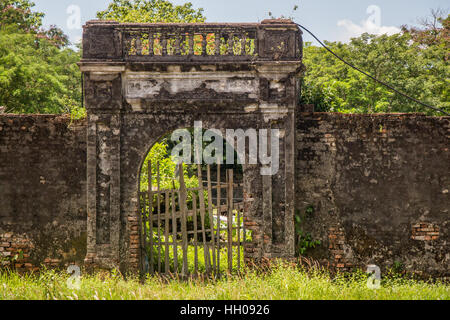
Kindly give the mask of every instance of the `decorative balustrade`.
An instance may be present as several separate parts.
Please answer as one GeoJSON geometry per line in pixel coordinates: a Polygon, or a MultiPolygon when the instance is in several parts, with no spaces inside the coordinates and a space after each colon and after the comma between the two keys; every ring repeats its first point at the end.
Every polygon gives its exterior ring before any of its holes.
{"type": "Polygon", "coordinates": [[[175,28],[166,26],[138,30],[130,29],[124,29],[123,36],[123,52],[127,59],[148,59],[149,57],[173,60],[179,59],[186,60],[186,56],[206,58],[216,58],[219,56],[228,56],[250,59],[256,56],[257,49],[255,46],[257,43],[256,39],[257,31],[255,27],[237,28],[225,30],[222,28],[209,26],[205,28],[193,27],[194,26],[175,28]]]}
{"type": "Polygon", "coordinates": [[[91,21],[84,27],[83,46],[83,61],[106,59],[125,62],[129,61],[144,62],[229,62],[269,60],[300,60],[302,47],[301,32],[296,25],[289,21],[281,20],[267,20],[259,24],[253,23],[237,24],[122,24],[114,22],[100,21],[91,21]]]}

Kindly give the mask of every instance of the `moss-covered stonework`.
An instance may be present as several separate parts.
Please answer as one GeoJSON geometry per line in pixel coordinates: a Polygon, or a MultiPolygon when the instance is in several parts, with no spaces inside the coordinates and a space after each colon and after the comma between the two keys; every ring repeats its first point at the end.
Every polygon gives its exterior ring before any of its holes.
{"type": "Polygon", "coordinates": [[[450,160],[449,117],[429,117],[417,114],[351,115],[315,113],[297,113],[297,141],[296,178],[297,209],[302,210],[311,205],[315,207],[314,219],[308,219],[306,228],[315,239],[322,240],[322,247],[329,250],[321,252],[317,257],[330,262],[341,269],[363,268],[369,264],[379,265],[384,270],[401,264],[406,271],[449,277],[450,252],[449,231],[450,201],[448,191],[450,186],[449,167],[450,160]]]}
{"type": "Polygon", "coordinates": [[[51,266],[64,266],[70,263],[82,263],[86,252],[85,244],[86,228],[86,121],[72,121],[66,116],[44,115],[2,115],[0,117],[0,256],[9,261],[8,265],[13,266],[20,270],[32,270],[43,264],[51,266]]]}

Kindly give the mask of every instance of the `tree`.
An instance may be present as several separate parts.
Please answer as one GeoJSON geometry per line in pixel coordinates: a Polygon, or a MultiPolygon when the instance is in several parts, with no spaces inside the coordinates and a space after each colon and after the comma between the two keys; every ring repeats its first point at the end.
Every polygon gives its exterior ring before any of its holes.
{"type": "Polygon", "coordinates": [[[15,25],[19,29],[26,32],[32,31],[37,32],[41,28],[42,24],[42,20],[44,16],[44,13],[31,11],[33,6],[34,8],[34,3],[28,0],[2,0],[0,3],[0,27],[3,27],[7,25],[15,25]]]}
{"type": "Polygon", "coordinates": [[[443,9],[435,9],[431,11],[431,16],[419,19],[419,23],[421,27],[402,26],[402,32],[411,34],[413,40],[418,43],[422,45],[429,46],[438,45],[444,42],[448,45],[450,42],[450,14],[445,18],[446,15],[443,9]]]}
{"type": "Polygon", "coordinates": [[[120,22],[160,23],[158,22],[177,23],[186,23],[203,22],[207,19],[203,15],[203,9],[194,9],[192,3],[188,2],[182,5],[175,5],[166,0],[114,0],[109,5],[107,10],[97,12],[97,18],[104,20],[114,20],[120,22]]]}
{"type": "Polygon", "coordinates": [[[18,30],[35,34],[40,38],[46,38],[55,45],[61,48],[69,45],[69,40],[68,38],[61,29],[53,25],[48,29],[42,28],[42,20],[45,15],[44,13],[31,11],[35,4],[28,0],[3,0],[0,3],[0,28],[8,26],[13,26],[18,30]]]}
{"type": "Polygon", "coordinates": [[[81,75],[77,63],[80,58],[80,54],[68,48],[69,42],[68,38],[59,27],[53,26],[47,29],[42,28],[42,21],[44,13],[33,11],[34,3],[28,0],[3,0],[0,5],[0,104],[6,107],[6,112],[23,113],[68,113],[80,110],[81,98],[81,84],[80,79],[81,75]]]}
{"type": "Polygon", "coordinates": [[[0,105],[6,106],[6,112],[23,113],[70,113],[72,109],[79,108],[81,99],[80,80],[80,71],[76,64],[80,58],[79,53],[67,48],[60,49],[46,38],[39,38],[34,34],[18,30],[13,26],[0,28],[0,105]]]}
{"type": "Polygon", "coordinates": [[[64,33],[61,29],[54,25],[51,25],[48,30],[41,30],[38,34],[38,36],[45,38],[51,42],[51,43],[59,48],[67,47],[70,43],[68,36],[64,33]]]}
{"type": "MultiPolygon", "coordinates": [[[[385,35],[379,36],[364,34],[357,38],[352,39],[349,44],[335,42],[326,44],[336,53],[349,62],[379,79],[391,84],[395,87],[412,97],[443,109],[450,111],[449,77],[448,52],[448,44],[445,35],[445,27],[441,27],[433,41],[427,40],[425,46],[418,33],[406,32],[389,36],[385,35]]],[[[427,109],[391,91],[337,60],[324,49],[307,44],[305,47],[304,60],[307,70],[303,83],[301,103],[315,104],[317,111],[349,112],[353,113],[416,112],[425,112],[429,114],[442,115],[427,109]]],[[[443,19],[444,25],[449,23],[443,19]]]]}

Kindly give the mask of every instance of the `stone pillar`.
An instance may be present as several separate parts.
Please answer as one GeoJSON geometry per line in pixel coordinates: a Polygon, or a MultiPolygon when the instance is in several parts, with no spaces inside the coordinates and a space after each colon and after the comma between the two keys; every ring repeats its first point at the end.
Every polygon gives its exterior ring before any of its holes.
{"type": "Polygon", "coordinates": [[[121,225],[120,210],[120,152],[121,116],[122,98],[121,67],[93,66],[81,68],[85,76],[85,101],[88,114],[87,153],[87,196],[88,202],[87,207],[88,211],[87,232],[87,254],[85,262],[87,266],[91,266],[110,269],[119,267],[120,229],[121,225]]]}
{"type": "Polygon", "coordinates": [[[278,129],[280,134],[279,165],[279,170],[275,175],[262,177],[263,191],[264,251],[264,256],[271,258],[278,257],[293,257],[295,253],[295,228],[294,224],[295,204],[295,115],[298,93],[298,74],[302,69],[302,62],[278,62],[274,63],[264,63],[257,68],[260,80],[260,108],[266,127],[270,129],[278,129]]]}

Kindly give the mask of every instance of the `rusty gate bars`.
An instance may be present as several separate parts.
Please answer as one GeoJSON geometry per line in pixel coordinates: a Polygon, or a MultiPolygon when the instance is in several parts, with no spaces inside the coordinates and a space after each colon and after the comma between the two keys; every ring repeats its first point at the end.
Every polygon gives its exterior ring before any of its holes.
{"type": "Polygon", "coordinates": [[[172,223],[173,243],[174,264],[174,273],[178,273],[178,238],[177,225],[176,208],[176,204],[175,197],[176,193],[174,188],[172,195],[172,223]]]}
{"type": "Polygon", "coordinates": [[[245,224],[246,220],[246,218],[245,211],[246,213],[245,206],[245,201],[243,204],[242,210],[241,208],[243,214],[242,215],[242,221],[243,237],[242,242],[243,258],[244,262],[243,260],[244,266],[246,262],[245,249],[246,251],[247,232],[245,224]]]}
{"type": "Polygon", "coordinates": [[[150,251],[149,266],[151,275],[152,274],[154,274],[154,270],[153,257],[154,259],[153,250],[153,203],[152,182],[152,164],[150,160],[148,163],[148,188],[149,210],[149,239],[150,245],[149,243],[150,251]]]}
{"type": "MultiPolygon", "coordinates": [[[[208,212],[209,216],[211,233],[212,257],[212,269],[215,273],[216,267],[216,257],[215,246],[214,225],[213,209],[212,196],[211,175],[210,169],[210,165],[208,165],[207,168],[208,198],[208,212]]],[[[209,254],[209,250],[208,248],[208,252],[209,254]]]]}
{"type": "Polygon", "coordinates": [[[203,179],[202,174],[202,169],[200,164],[198,164],[197,167],[198,174],[199,192],[200,217],[201,217],[202,232],[204,251],[204,255],[205,267],[206,273],[210,274],[211,264],[209,253],[209,248],[207,245],[206,241],[205,218],[206,211],[204,197],[203,179]]]}
{"type": "MultiPolygon", "coordinates": [[[[241,253],[241,241],[240,234],[241,230],[240,211],[241,213],[240,208],[237,208],[237,224],[236,222],[237,228],[237,268],[238,272],[240,271],[240,267],[241,263],[240,259],[241,253]]],[[[234,199],[234,194],[233,197],[234,199]]]]}
{"type": "Polygon", "coordinates": [[[197,198],[195,192],[192,192],[192,196],[193,204],[192,202],[193,208],[193,216],[194,236],[194,272],[196,276],[198,273],[198,227],[197,222],[198,224],[197,217],[197,198]]]}
{"type": "Polygon", "coordinates": [[[220,257],[221,251],[220,253],[221,243],[220,231],[221,221],[221,175],[220,171],[221,167],[220,163],[218,164],[217,165],[217,200],[216,198],[217,204],[216,202],[217,207],[216,211],[217,217],[217,274],[220,274],[220,257]]]}
{"type": "Polygon", "coordinates": [[[182,240],[183,258],[182,275],[187,276],[189,272],[188,267],[188,262],[187,258],[188,250],[187,225],[187,193],[184,178],[183,164],[181,163],[179,164],[180,188],[179,196],[180,203],[180,207],[182,214],[181,224],[182,232],[182,240]]]}
{"type": "Polygon", "coordinates": [[[170,192],[166,190],[165,197],[165,273],[168,274],[170,265],[169,262],[169,226],[170,220],[169,222],[170,202],[170,192]]]}
{"type": "Polygon", "coordinates": [[[159,168],[160,166],[158,161],[157,164],[157,226],[158,246],[158,272],[161,273],[161,245],[162,247],[161,238],[161,229],[160,231],[161,223],[161,218],[160,214],[161,214],[160,193],[160,175],[159,168]]]}
{"type": "Polygon", "coordinates": [[[233,170],[229,169],[228,171],[227,169],[227,178],[228,186],[227,190],[228,200],[227,198],[228,208],[227,220],[228,230],[228,239],[227,243],[228,251],[228,270],[231,274],[233,267],[232,263],[233,261],[233,170]]]}
{"type": "MultiPolygon", "coordinates": [[[[146,197],[146,193],[141,193],[140,202],[140,211],[142,219],[143,227],[143,234],[141,243],[142,243],[144,250],[144,259],[149,260],[148,256],[147,235],[147,220],[146,197]]],[[[144,261],[144,267],[145,265],[145,260],[144,261]]]]}
{"type": "MultiPolygon", "coordinates": [[[[144,244],[145,251],[150,250],[149,273],[154,274],[155,272],[169,274],[179,272],[178,246],[181,244],[183,257],[181,270],[182,276],[188,276],[191,272],[199,276],[200,269],[207,274],[214,274],[219,275],[224,269],[231,273],[241,268],[241,248],[245,248],[246,236],[245,224],[241,226],[241,212],[244,203],[234,203],[234,188],[241,185],[234,183],[234,169],[225,169],[226,181],[222,183],[221,166],[217,165],[217,185],[213,187],[211,177],[211,167],[207,166],[207,181],[203,181],[202,165],[197,165],[197,180],[200,186],[192,188],[187,188],[184,176],[180,177],[180,185],[178,189],[173,184],[173,189],[161,189],[161,179],[160,164],[155,165],[158,170],[156,174],[157,185],[154,190],[152,176],[152,163],[148,161],[149,187],[147,192],[140,192],[141,213],[143,222],[144,244]],[[221,269],[221,247],[226,248],[227,258],[226,267],[221,269]],[[212,192],[215,188],[217,192],[216,207],[214,204],[212,192]],[[191,248],[194,254],[193,261],[188,260],[191,248]],[[199,255],[200,245],[204,249],[202,260],[199,255]],[[226,225],[225,229],[222,228],[222,219],[225,215],[226,225]],[[234,246],[238,252],[237,260],[234,260],[234,246]],[[225,188],[226,197],[222,201],[222,192],[225,188]],[[214,214],[217,214],[217,227],[214,226],[215,220],[214,214]],[[178,230],[178,217],[180,220],[181,230],[178,230]],[[207,219],[209,219],[210,227],[206,227],[207,219]],[[189,216],[193,218],[192,223],[188,221],[189,216]],[[180,234],[182,243],[177,242],[180,234]],[[146,207],[147,195],[150,199],[146,207]],[[241,229],[245,233],[241,239],[241,229]],[[157,224],[158,230],[154,231],[155,224],[157,224]],[[207,182],[207,191],[203,186],[207,182]],[[192,202],[187,200],[192,195],[192,202]],[[209,197],[206,205],[205,196],[209,197]],[[173,249],[173,260],[170,254],[173,249]],[[204,260],[204,265],[199,266],[204,260]],[[150,243],[149,249],[146,244],[150,243]]],[[[178,165],[180,172],[184,169],[184,164],[178,165]]]]}

